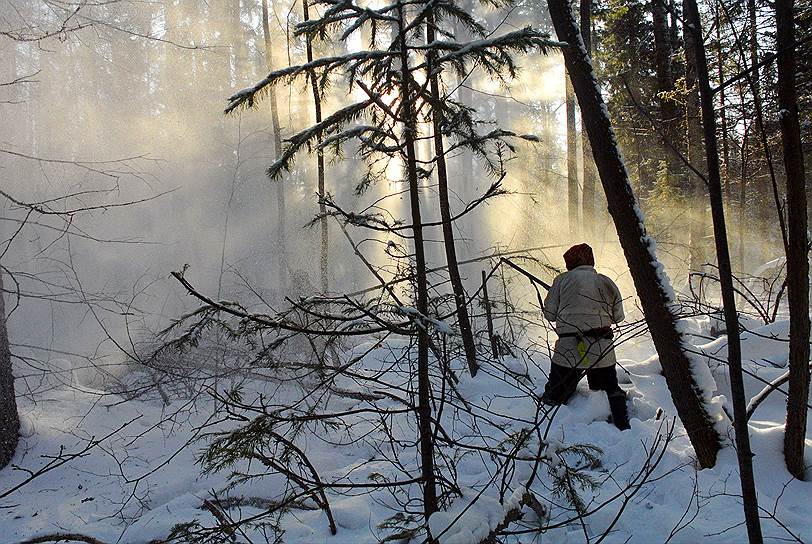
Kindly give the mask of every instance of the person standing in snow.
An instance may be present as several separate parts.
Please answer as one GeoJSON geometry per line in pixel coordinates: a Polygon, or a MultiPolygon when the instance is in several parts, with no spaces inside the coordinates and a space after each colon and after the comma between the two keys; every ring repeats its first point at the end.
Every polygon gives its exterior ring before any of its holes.
{"type": "Polygon", "coordinates": [[[614,424],[621,430],[630,428],[625,393],[618,384],[613,339],[612,324],[620,323],[625,318],[620,291],[610,278],[596,272],[592,248],[587,244],[580,244],[572,247],[563,254],[568,271],[557,276],[554,280],[545,299],[543,311],[546,319],[555,323],[555,329],[558,336],[553,354],[550,374],[542,399],[545,404],[552,405],[565,404],[574,393],[581,378],[586,374],[589,388],[594,391],[604,390],[607,394],[614,424]]]}

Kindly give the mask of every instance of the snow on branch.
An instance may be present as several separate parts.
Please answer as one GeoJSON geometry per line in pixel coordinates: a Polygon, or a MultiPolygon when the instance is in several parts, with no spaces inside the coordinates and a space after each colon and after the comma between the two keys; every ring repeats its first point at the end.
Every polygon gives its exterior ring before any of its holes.
{"type": "Polygon", "coordinates": [[[344,55],[320,58],[304,64],[284,68],[274,71],[254,85],[238,92],[228,98],[228,105],[223,113],[229,114],[239,108],[250,108],[254,106],[257,100],[262,98],[271,87],[282,82],[289,84],[298,78],[319,71],[323,72],[320,79],[324,80],[328,74],[337,69],[342,68],[353,74],[363,70],[366,66],[375,61],[394,56],[394,52],[377,50],[367,50],[344,55]]]}
{"type": "Polygon", "coordinates": [[[512,55],[514,53],[528,53],[536,49],[546,55],[551,48],[564,48],[568,44],[549,39],[549,35],[527,26],[519,30],[494,37],[475,40],[461,43],[453,41],[437,40],[415,49],[446,51],[443,55],[437,57],[434,62],[434,71],[440,73],[444,64],[451,64],[458,73],[462,74],[466,73],[466,66],[472,63],[477,67],[484,69],[490,76],[495,76],[503,79],[502,74],[506,72],[510,78],[516,77],[517,67],[512,55]]]}
{"type": "Polygon", "coordinates": [[[287,139],[288,145],[278,159],[267,168],[267,175],[273,179],[278,179],[282,173],[289,170],[297,153],[305,146],[309,146],[322,134],[340,131],[343,126],[356,120],[362,116],[366,109],[373,104],[372,99],[355,103],[338,110],[326,118],[321,122],[311,126],[287,139]]]}

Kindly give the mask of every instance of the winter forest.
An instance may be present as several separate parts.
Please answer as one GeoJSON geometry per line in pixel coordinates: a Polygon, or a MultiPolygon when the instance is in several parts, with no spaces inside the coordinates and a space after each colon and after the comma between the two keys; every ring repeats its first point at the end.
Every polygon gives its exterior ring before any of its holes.
{"type": "Polygon", "coordinates": [[[0,0],[0,544],[68,542],[91,544],[246,543],[427,544],[812,542],[812,439],[806,419],[810,411],[809,154],[812,142],[812,2],[792,0],[0,0]]]}

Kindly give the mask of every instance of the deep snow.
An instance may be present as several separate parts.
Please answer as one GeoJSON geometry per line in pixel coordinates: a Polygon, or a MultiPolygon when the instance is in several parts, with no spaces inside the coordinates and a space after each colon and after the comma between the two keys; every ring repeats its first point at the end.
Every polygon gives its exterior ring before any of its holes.
{"type": "MultiPolygon", "coordinates": [[[[92,389],[88,379],[68,373],[70,385],[54,378],[49,391],[19,398],[24,434],[13,465],[35,471],[60,451],[80,452],[89,439],[113,433],[101,445],[38,478],[0,500],[0,541],[11,543],[51,532],[80,532],[108,542],[143,543],[166,536],[175,524],[198,519],[205,525],[216,525],[216,519],[200,505],[215,491],[222,499],[228,474],[203,475],[194,460],[204,444],[188,444],[196,428],[215,413],[211,400],[161,402],[159,398],[122,403],[120,397],[92,389]]],[[[626,507],[624,513],[604,542],[665,542],[681,526],[670,542],[741,542],[745,540],[735,453],[729,443],[721,452],[715,469],[695,471],[691,447],[677,422],[674,436],[653,476],[659,480],[644,485],[626,507]]],[[[567,444],[588,443],[602,448],[601,466],[593,472],[602,487],[582,494],[587,506],[598,504],[621,491],[645,461],[646,452],[675,412],[649,338],[639,337],[617,348],[632,412],[631,430],[621,433],[605,420],[610,411],[604,393],[590,393],[584,381],[572,401],[557,412],[545,451],[551,458],[567,444]]],[[[782,522],[802,541],[812,541],[812,519],[809,508],[812,484],[793,480],[784,468],[781,450],[786,397],[776,392],[755,412],[750,425],[760,505],[782,522]]],[[[459,457],[456,470],[465,494],[431,520],[432,529],[443,533],[440,541],[448,544],[478,541],[503,520],[505,511],[518,504],[521,483],[530,475],[531,463],[516,463],[512,489],[508,489],[502,505],[498,500],[498,480],[493,484],[494,461],[470,451],[459,457]]],[[[486,408],[497,414],[479,440],[493,445],[521,429],[535,415],[535,403],[515,383],[541,393],[549,360],[537,352],[532,360],[507,359],[502,367],[487,367],[474,379],[462,376],[458,391],[478,410],[486,408]],[[527,372],[529,379],[514,376],[527,372]]],[[[281,518],[285,542],[374,544],[389,533],[377,526],[398,511],[388,491],[369,492],[331,493],[327,495],[339,529],[335,537],[329,534],[326,516],[318,509],[295,510],[281,518]]],[[[381,436],[364,434],[373,427],[360,417],[347,428],[330,433],[305,435],[298,441],[326,481],[365,481],[375,472],[393,476],[389,465],[375,455],[381,436]]],[[[742,335],[745,367],[767,382],[785,372],[787,323],[781,322],[742,335]]],[[[573,524],[537,535],[512,536],[514,542],[585,542],[585,533],[596,539],[609,526],[621,504],[619,499],[588,518],[585,525],[573,524]]],[[[716,402],[727,403],[728,388],[725,369],[717,360],[726,356],[723,338],[695,347],[706,355],[718,387],[716,402]]],[[[274,499],[281,492],[282,478],[271,477],[238,487],[230,494],[274,499]]],[[[564,519],[567,513],[550,504],[552,476],[542,469],[533,490],[550,511],[550,524],[564,519]]],[[[0,473],[0,494],[27,478],[27,472],[9,467],[0,473]]],[[[793,539],[787,532],[767,516],[763,521],[766,541],[793,539]]],[[[373,366],[404,345],[391,342],[373,349],[368,357],[373,366]]],[[[332,410],[361,407],[364,401],[336,397],[331,403],[332,410]]],[[[693,320],[685,325],[689,332],[707,334],[709,320],[693,320]]],[[[409,470],[417,469],[415,452],[404,448],[399,457],[409,470]]],[[[525,507],[524,523],[510,526],[518,530],[535,526],[535,514],[525,507]]],[[[763,389],[763,382],[745,376],[748,397],[763,389]]],[[[259,512],[253,505],[229,511],[236,519],[259,512]]],[[[477,436],[465,430],[463,417],[454,432],[473,442],[477,436]]],[[[265,382],[249,383],[249,390],[261,391],[265,382]]],[[[812,463],[812,440],[807,439],[808,463],[812,463]]],[[[408,438],[413,428],[404,423],[400,431],[408,438]]],[[[523,452],[534,455],[536,443],[530,442],[523,452]]],[[[285,392],[276,388],[277,401],[283,405],[285,392]]],[[[255,543],[266,541],[259,533],[252,534],[255,543]]],[[[372,346],[356,346],[355,354],[372,346]]]]}

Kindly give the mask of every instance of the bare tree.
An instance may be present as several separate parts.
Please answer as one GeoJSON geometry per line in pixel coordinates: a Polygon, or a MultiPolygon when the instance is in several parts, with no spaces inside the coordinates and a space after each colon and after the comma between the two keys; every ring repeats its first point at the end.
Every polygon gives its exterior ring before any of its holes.
{"type": "MultiPolygon", "coordinates": [[[[582,157],[582,167],[581,216],[583,220],[582,228],[585,236],[590,237],[594,235],[597,218],[595,214],[596,210],[596,175],[591,147],[587,133],[582,128],[581,133],[582,157]]],[[[592,0],[580,0],[579,10],[581,31],[585,46],[587,52],[592,56],[592,0]]],[[[584,123],[582,118],[582,127],[584,123]]]]}
{"type": "Polygon", "coordinates": [[[784,444],[784,454],[787,468],[796,478],[804,479],[806,468],[804,460],[810,375],[808,363],[810,354],[809,283],[807,198],[804,165],[804,156],[800,134],[796,85],[796,69],[793,0],[775,0],[777,35],[778,94],[779,118],[782,137],[787,188],[788,245],[787,250],[787,283],[790,318],[789,391],[787,402],[787,417],[784,444]]]}
{"type": "MultiPolygon", "coordinates": [[[[279,272],[278,285],[282,288],[287,285],[288,268],[286,245],[286,217],[287,213],[284,187],[279,183],[277,187],[277,222],[276,245],[279,272]]],[[[273,142],[274,160],[279,160],[283,152],[277,100],[275,88],[270,88],[269,103],[273,134],[273,142]]],[[[269,0],[262,0],[262,25],[266,59],[266,64],[269,71],[273,71],[274,67],[273,52],[273,43],[269,25],[270,21],[269,0]]]]}
{"type": "MultiPolygon", "coordinates": [[[[457,318],[466,358],[471,375],[475,376],[478,369],[476,349],[473,333],[466,303],[466,297],[459,268],[455,244],[454,228],[449,199],[449,179],[443,139],[443,132],[444,121],[441,108],[435,107],[432,111],[433,144],[437,163],[438,197],[442,223],[443,241],[452,289],[457,309],[457,318]]],[[[436,60],[436,52],[430,51],[427,56],[427,70],[430,83],[431,99],[436,103],[441,100],[439,81],[439,76],[433,71],[436,60]]],[[[436,39],[434,12],[430,12],[426,20],[426,42],[430,44],[436,39]]]]}
{"type": "MultiPolygon", "coordinates": [[[[319,221],[321,238],[320,257],[320,276],[322,292],[326,292],[329,287],[329,232],[327,223],[325,197],[326,197],[324,149],[321,145],[322,139],[320,134],[317,138],[316,154],[317,166],[317,190],[319,198],[319,209],[321,217],[319,221]]],[[[314,106],[315,124],[322,123],[322,98],[314,70],[309,75],[314,106]]],[[[306,38],[306,59],[308,63],[313,63],[313,38],[308,34],[306,38]]],[[[310,0],[302,0],[303,20],[306,24],[310,20],[309,7],[310,0]]]]}
{"type": "Polygon", "coordinates": [[[739,325],[725,220],[716,132],[716,113],[714,107],[714,97],[711,89],[701,21],[696,0],[684,0],[686,33],[693,35],[693,51],[700,96],[707,168],[707,182],[709,191],[717,260],[727,334],[728,364],[734,414],[734,425],[737,457],[739,466],[745,517],[750,544],[763,542],[753,470],[748,425],[746,414],[747,408],[743,379],[739,325]]]}

